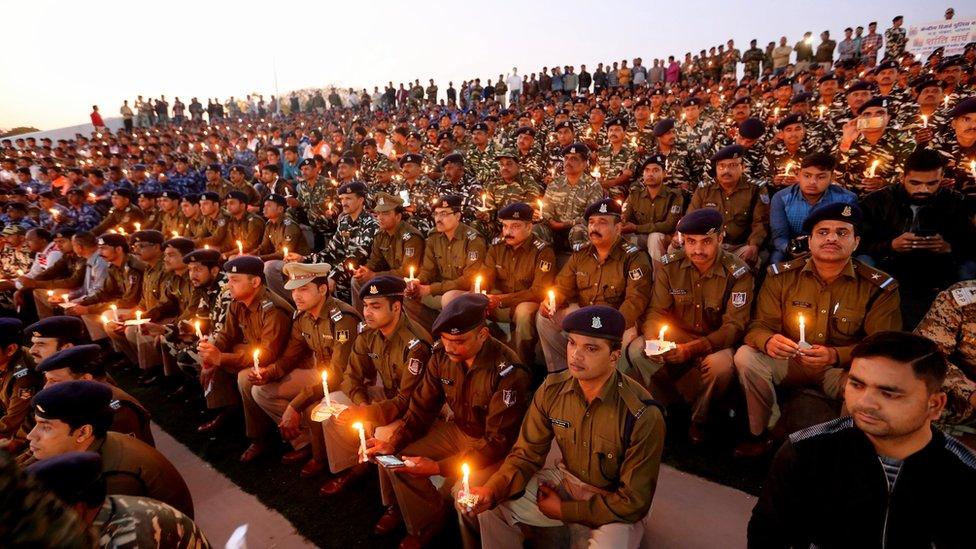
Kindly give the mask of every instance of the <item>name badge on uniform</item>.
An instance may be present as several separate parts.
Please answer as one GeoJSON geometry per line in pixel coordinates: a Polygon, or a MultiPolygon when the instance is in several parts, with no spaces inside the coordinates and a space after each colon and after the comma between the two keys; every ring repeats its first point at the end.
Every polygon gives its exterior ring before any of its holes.
{"type": "Polygon", "coordinates": [[[744,306],[746,302],[747,296],[746,292],[731,292],[731,303],[733,306],[738,308],[744,306]]]}
{"type": "Polygon", "coordinates": [[[558,426],[564,428],[571,428],[571,422],[561,419],[553,418],[549,418],[550,424],[558,426]]]}
{"type": "Polygon", "coordinates": [[[118,410],[121,408],[121,404],[119,400],[117,399],[113,399],[110,403],[109,407],[114,410],[118,410]]]}
{"type": "Polygon", "coordinates": [[[677,289],[673,288],[669,290],[670,295],[685,295],[688,293],[687,289],[677,289]]]}
{"type": "Polygon", "coordinates": [[[341,320],[342,316],[342,312],[338,309],[334,309],[333,308],[331,317],[330,317],[333,322],[338,322],[341,320]]]}
{"type": "Polygon", "coordinates": [[[808,302],[795,300],[793,301],[792,302],[792,306],[807,308],[812,308],[812,304],[808,302]]]}
{"type": "Polygon", "coordinates": [[[422,363],[419,359],[415,358],[411,358],[408,362],[408,371],[413,375],[419,375],[421,371],[422,367],[422,363]]]}

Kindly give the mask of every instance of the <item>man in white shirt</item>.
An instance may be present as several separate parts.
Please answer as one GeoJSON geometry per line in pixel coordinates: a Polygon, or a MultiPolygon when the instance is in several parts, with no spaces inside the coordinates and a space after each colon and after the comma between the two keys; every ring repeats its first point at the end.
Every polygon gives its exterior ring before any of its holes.
{"type": "Polygon", "coordinates": [[[522,77],[518,74],[516,66],[512,68],[512,73],[506,80],[506,84],[508,85],[510,97],[510,104],[514,105],[518,103],[522,90],[522,77]]]}

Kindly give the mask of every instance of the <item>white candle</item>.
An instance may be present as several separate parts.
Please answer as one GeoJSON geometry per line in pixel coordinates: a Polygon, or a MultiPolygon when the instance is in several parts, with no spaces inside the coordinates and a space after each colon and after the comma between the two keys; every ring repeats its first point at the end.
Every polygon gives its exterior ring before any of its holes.
{"type": "Polygon", "coordinates": [[[556,309],[556,298],[555,291],[551,288],[548,292],[548,306],[550,310],[550,313],[554,313],[556,309]]]}
{"type": "Polygon", "coordinates": [[[413,279],[414,281],[415,268],[412,264],[409,268],[409,274],[407,278],[405,278],[405,281],[409,284],[413,279]]]}
{"type": "Polygon", "coordinates": [[[48,298],[49,302],[50,300],[54,295],[54,291],[52,290],[48,290],[47,293],[48,298]]]}
{"type": "Polygon", "coordinates": [[[662,325],[661,330],[660,328],[658,340],[663,343],[665,340],[665,334],[668,328],[669,327],[665,324],[666,325],[662,325]]]}
{"type": "Polygon", "coordinates": [[[928,116],[923,114],[921,116],[922,122],[922,126],[923,128],[927,128],[928,122],[928,116]]]}
{"type": "Polygon", "coordinates": [[[822,119],[826,108],[824,105],[820,105],[819,108],[819,118],[822,119]]]}
{"type": "Polygon", "coordinates": [[[970,164],[970,171],[974,179],[976,179],[976,160],[972,160],[970,164]]]}
{"type": "Polygon", "coordinates": [[[331,408],[331,401],[328,383],[328,374],[327,370],[323,370],[321,375],[322,381],[322,385],[324,393],[324,398],[327,408],[331,408]]]}
{"type": "Polygon", "coordinates": [[[179,238],[180,236],[180,235],[177,230],[172,230],[171,233],[173,238],[179,238]]]}
{"type": "Polygon", "coordinates": [[[259,363],[260,349],[255,348],[252,355],[253,357],[253,364],[252,368],[255,375],[259,375],[259,363]]]}
{"type": "Polygon", "coordinates": [[[475,280],[474,288],[473,292],[476,293],[481,293],[481,288],[482,276],[478,275],[475,280]]]}
{"type": "Polygon", "coordinates": [[[800,341],[801,343],[805,342],[805,320],[803,314],[798,314],[799,319],[800,341]]]}
{"type": "Polygon", "coordinates": [[[101,316],[101,320],[103,324],[107,324],[109,321],[109,320],[106,314],[103,313],[101,316]]]}
{"type": "Polygon", "coordinates": [[[283,254],[283,259],[286,259],[289,253],[289,251],[287,247],[285,246],[283,249],[282,256],[283,254]]]}
{"type": "Polygon", "coordinates": [[[873,178],[874,176],[875,178],[876,169],[879,164],[879,160],[876,159],[872,161],[869,172],[869,177],[873,178]]]}
{"type": "Polygon", "coordinates": [[[469,465],[466,462],[462,464],[462,472],[463,476],[462,481],[462,490],[461,497],[466,496],[470,494],[470,487],[469,483],[470,469],[469,465]]]}
{"type": "Polygon", "coordinates": [[[482,196],[482,207],[483,209],[487,209],[486,201],[487,197],[487,193],[483,191],[482,196]]]}
{"type": "Polygon", "coordinates": [[[118,318],[117,307],[114,303],[109,305],[112,312],[113,321],[118,322],[118,318]]]}
{"type": "Polygon", "coordinates": [[[197,337],[202,340],[203,338],[201,327],[201,324],[199,320],[194,321],[195,332],[197,337]]]}
{"type": "Polygon", "coordinates": [[[134,226],[136,230],[137,231],[141,231],[141,223],[135,221],[134,226]]]}
{"type": "Polygon", "coordinates": [[[142,316],[142,311],[137,309],[135,312],[135,315],[136,321],[140,321],[142,316]]]}
{"type": "Polygon", "coordinates": [[[788,161],[786,164],[784,171],[784,177],[790,175],[790,171],[793,165],[793,161],[788,161]]]}
{"type": "Polygon", "coordinates": [[[237,240],[236,243],[237,246],[239,251],[239,255],[243,255],[243,247],[242,242],[241,240],[237,240]]]}
{"type": "Polygon", "coordinates": [[[366,443],[364,427],[363,423],[359,422],[353,423],[353,428],[357,430],[358,432],[360,442],[359,453],[359,458],[360,462],[366,461],[366,443]]]}
{"type": "Polygon", "coordinates": [[[65,304],[66,303],[69,301],[69,294],[65,293],[61,295],[61,296],[65,304]]]}
{"type": "Polygon", "coordinates": [[[543,208],[544,204],[542,200],[540,199],[536,201],[539,209],[539,213],[540,219],[543,215],[543,208]]]}

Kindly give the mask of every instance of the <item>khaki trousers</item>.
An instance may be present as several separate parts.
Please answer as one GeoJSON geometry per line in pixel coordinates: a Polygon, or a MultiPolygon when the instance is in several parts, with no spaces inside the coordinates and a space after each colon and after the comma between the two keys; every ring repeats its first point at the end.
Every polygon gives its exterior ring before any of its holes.
{"type": "MultiPolygon", "coordinates": [[[[277,427],[285,410],[292,399],[308,386],[319,381],[319,373],[313,369],[301,368],[291,371],[280,379],[263,385],[253,385],[248,376],[250,369],[240,370],[237,375],[237,384],[243,404],[246,436],[253,440],[265,438],[277,427]]],[[[304,448],[309,442],[304,433],[296,439],[289,441],[295,449],[304,448]]]]}

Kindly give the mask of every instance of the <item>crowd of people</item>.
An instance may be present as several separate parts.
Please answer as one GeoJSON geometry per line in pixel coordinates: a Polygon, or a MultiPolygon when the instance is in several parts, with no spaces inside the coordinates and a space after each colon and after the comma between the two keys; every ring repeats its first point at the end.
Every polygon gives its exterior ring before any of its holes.
{"type": "MultiPolygon", "coordinates": [[[[781,445],[748,528],[751,545],[965,545],[964,507],[934,505],[945,486],[973,487],[976,454],[947,433],[973,433],[976,407],[976,42],[957,55],[913,56],[898,16],[881,37],[874,22],[836,43],[825,30],[816,49],[811,38],[739,52],[733,41],[678,61],[600,63],[591,75],[582,64],[466,82],[442,96],[434,81],[365,92],[314,91],[277,98],[182,103],[140,98],[121,109],[126,126],[113,134],[93,111],[94,132],[71,139],[0,140],[0,183],[5,204],[0,257],[0,446],[28,471],[11,486],[52,493],[105,539],[157,535],[189,547],[210,545],[193,523],[193,502],[179,473],[154,446],[146,409],[111,378],[117,369],[139,371],[139,384],[211,413],[199,432],[244,431],[251,443],[239,459],[246,464],[276,458],[333,498],[378,473],[385,512],[375,527],[381,536],[407,529],[401,547],[424,547],[453,519],[466,547],[517,545],[530,528],[558,545],[586,541],[597,547],[636,547],[644,534],[664,446],[665,414],[690,416],[688,440],[699,445],[740,417],[743,435],[731,453],[742,459],[760,458],[781,445]],[[291,450],[274,456],[282,439],[291,450]]],[[[58,515],[58,527],[22,535],[70,536],[76,520],[58,515]]]]}

